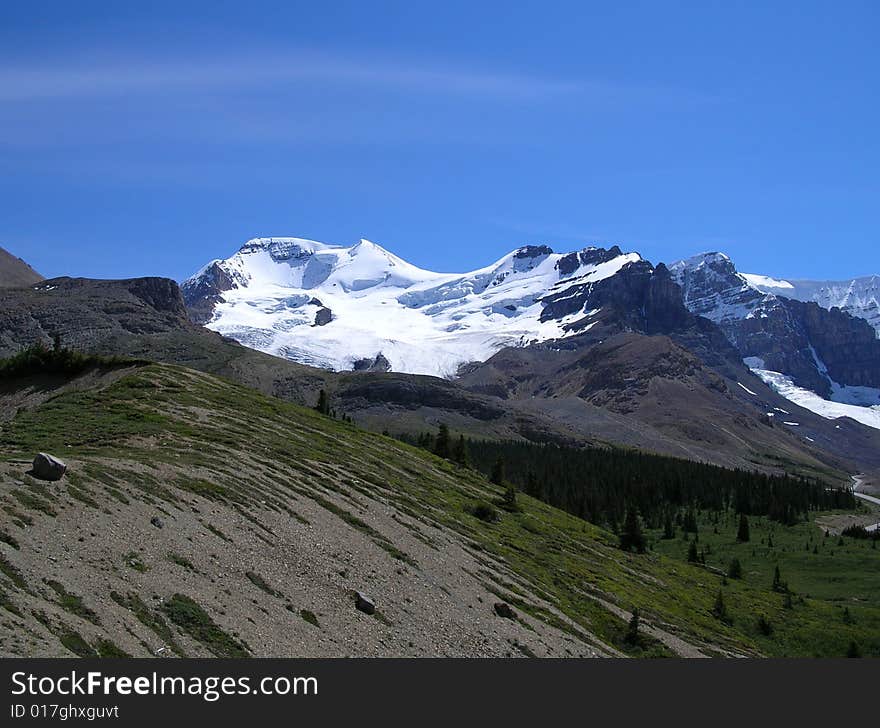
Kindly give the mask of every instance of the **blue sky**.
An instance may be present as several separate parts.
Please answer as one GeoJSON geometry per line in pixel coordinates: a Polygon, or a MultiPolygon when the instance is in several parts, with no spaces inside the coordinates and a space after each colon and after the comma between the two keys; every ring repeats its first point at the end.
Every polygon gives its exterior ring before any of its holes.
{"type": "Polygon", "coordinates": [[[833,278],[880,272],[880,141],[879,48],[880,6],[875,2],[515,2],[317,2],[101,3],[82,1],[0,4],[0,245],[29,260],[41,273],[115,277],[152,274],[183,279],[211,258],[228,256],[249,236],[294,235],[347,244],[366,236],[422,267],[444,270],[476,269],[521,244],[543,242],[559,250],[612,242],[665,262],[707,250],[724,250],[745,271],[792,277],[833,278]]]}

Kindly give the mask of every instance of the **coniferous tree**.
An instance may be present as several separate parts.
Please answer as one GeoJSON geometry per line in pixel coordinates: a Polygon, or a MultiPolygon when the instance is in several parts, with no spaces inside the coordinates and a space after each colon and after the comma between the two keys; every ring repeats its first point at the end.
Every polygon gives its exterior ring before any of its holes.
{"type": "Polygon", "coordinates": [[[504,461],[502,457],[499,456],[496,460],[493,466],[490,478],[490,482],[497,485],[501,485],[504,483],[505,475],[504,461]]]}
{"type": "Polygon", "coordinates": [[[628,551],[634,550],[640,554],[645,552],[646,548],[646,541],[639,522],[638,514],[635,508],[631,506],[627,508],[623,529],[620,535],[620,546],[623,550],[628,551]]]}
{"type": "Polygon", "coordinates": [[[723,592],[719,590],[713,607],[712,614],[720,621],[727,623],[731,621],[729,618],[723,596],[723,592]]]}
{"type": "Polygon", "coordinates": [[[699,555],[697,549],[696,542],[691,540],[689,547],[687,557],[687,561],[690,563],[699,563],[699,555]]]}
{"type": "Polygon", "coordinates": [[[780,570],[778,565],[776,565],[774,572],[772,587],[773,591],[784,593],[788,591],[787,584],[782,581],[781,576],[780,570]]]}
{"type": "Polygon", "coordinates": [[[738,558],[733,558],[730,563],[728,570],[727,576],[733,579],[742,579],[742,567],[740,562],[738,558]]]}
{"type": "Polygon", "coordinates": [[[519,510],[516,491],[515,487],[509,484],[505,490],[502,504],[505,509],[512,512],[515,512],[519,510]]]}
{"type": "Polygon", "coordinates": [[[536,498],[540,497],[540,489],[534,471],[530,468],[527,473],[525,492],[529,495],[536,498]]]}
{"type": "Polygon", "coordinates": [[[663,539],[666,540],[674,539],[675,535],[675,529],[673,521],[671,515],[667,512],[664,523],[664,528],[663,539]]]}
{"type": "Polygon", "coordinates": [[[741,513],[740,518],[737,535],[737,541],[742,542],[748,542],[750,539],[750,532],[748,519],[745,513],[741,513]]]}
{"type": "Polygon", "coordinates": [[[470,464],[467,445],[463,435],[460,435],[454,447],[453,446],[452,458],[455,462],[463,467],[469,467],[470,464]]]}
{"type": "Polygon", "coordinates": [[[439,429],[434,446],[434,453],[441,458],[449,459],[451,454],[451,442],[449,428],[444,422],[439,425],[439,429]]]}
{"type": "Polygon", "coordinates": [[[321,414],[329,416],[330,414],[330,408],[328,398],[325,390],[322,388],[319,392],[318,399],[317,403],[314,409],[321,414]]]}
{"type": "Polygon", "coordinates": [[[640,640],[639,630],[640,620],[639,608],[634,608],[628,626],[627,632],[625,638],[626,643],[633,645],[639,644],[640,640]]]}

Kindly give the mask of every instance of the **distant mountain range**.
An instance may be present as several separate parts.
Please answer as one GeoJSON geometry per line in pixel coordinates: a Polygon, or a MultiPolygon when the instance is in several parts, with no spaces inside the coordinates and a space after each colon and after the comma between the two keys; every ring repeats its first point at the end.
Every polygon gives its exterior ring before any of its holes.
{"type": "Polygon", "coordinates": [[[622,446],[742,468],[794,472],[838,480],[852,473],[880,474],[880,429],[877,422],[877,337],[868,323],[847,313],[762,292],[719,254],[665,266],[613,247],[556,253],[546,246],[524,246],[483,269],[464,274],[425,272],[366,240],[348,248],[289,238],[253,239],[228,260],[214,260],[181,286],[167,279],[145,278],[117,281],[59,278],[0,289],[0,357],[38,340],[49,344],[58,333],[65,344],[80,350],[178,364],[226,377],[295,403],[313,405],[323,388],[333,407],[371,430],[416,433],[436,428],[440,421],[471,437],[622,446]]]}
{"type": "Polygon", "coordinates": [[[474,369],[504,349],[540,346],[544,351],[581,345],[582,340],[598,341],[611,332],[687,335],[684,345],[711,362],[736,354],[765,382],[788,399],[829,418],[849,416],[872,427],[880,427],[880,313],[877,275],[841,282],[782,281],[755,274],[740,274],[726,254],[710,253],[656,267],[636,253],[593,247],[561,254],[544,245],[521,247],[485,268],[457,275],[421,270],[368,240],[348,247],[295,238],[258,238],[249,241],[229,259],[212,261],[181,286],[192,319],[250,347],[302,363],[337,370],[396,371],[452,378],[473,376],[474,369]],[[693,320],[692,314],[710,320],[721,332],[693,320]]]}

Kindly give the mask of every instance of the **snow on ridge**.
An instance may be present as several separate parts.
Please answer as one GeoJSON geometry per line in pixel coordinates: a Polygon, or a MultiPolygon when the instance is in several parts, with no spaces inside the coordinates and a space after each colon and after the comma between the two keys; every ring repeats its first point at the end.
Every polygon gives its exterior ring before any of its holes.
{"type": "Polygon", "coordinates": [[[763,293],[769,293],[781,290],[793,290],[794,286],[789,281],[775,279],[771,277],[757,274],[742,273],[741,276],[753,287],[757,290],[763,293]]]}
{"type": "MultiPolygon", "coordinates": [[[[383,354],[396,371],[453,377],[462,363],[485,360],[500,349],[569,336],[564,326],[586,318],[586,330],[598,311],[581,311],[559,320],[541,321],[542,299],[564,278],[556,265],[564,256],[544,246],[525,246],[512,251],[489,266],[466,273],[439,273],[418,268],[367,239],[350,246],[334,245],[299,238],[275,237],[249,239],[231,258],[209,264],[188,282],[194,283],[215,263],[229,276],[233,289],[224,291],[208,327],[262,351],[338,370],[350,370],[356,360],[383,354]]],[[[614,275],[627,265],[642,260],[638,254],[630,252],[594,265],[582,263],[565,278],[593,283],[614,275]]]]}

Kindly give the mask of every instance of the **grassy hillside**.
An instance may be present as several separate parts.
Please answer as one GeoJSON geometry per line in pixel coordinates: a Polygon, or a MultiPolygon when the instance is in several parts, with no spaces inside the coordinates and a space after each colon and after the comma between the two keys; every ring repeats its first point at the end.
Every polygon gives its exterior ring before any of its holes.
{"type": "Polygon", "coordinates": [[[0,390],[3,407],[19,412],[0,425],[0,650],[3,654],[200,655],[639,655],[844,654],[854,638],[864,651],[878,650],[880,606],[870,601],[855,608],[855,624],[841,622],[839,605],[822,594],[800,598],[785,619],[780,598],[766,578],[747,578],[723,587],[730,621],[712,614],[722,576],[681,559],[679,542],[642,555],[621,552],[614,535],[520,493],[518,512],[499,507],[504,491],[477,474],[396,441],[200,372],[169,365],[136,365],[90,373],[68,383],[61,379],[6,381],[0,390]],[[49,451],[67,460],[71,470],[61,483],[41,484],[23,473],[36,451],[49,451]],[[365,591],[376,600],[377,612],[370,616],[354,609],[353,590],[365,591]],[[631,608],[640,608],[642,640],[625,641],[631,608]],[[758,616],[767,614],[777,629],[767,637],[756,627],[758,616]],[[500,601],[513,608],[512,618],[501,617],[494,607],[500,601]],[[827,625],[821,643],[814,640],[819,625],[827,625]]]}

